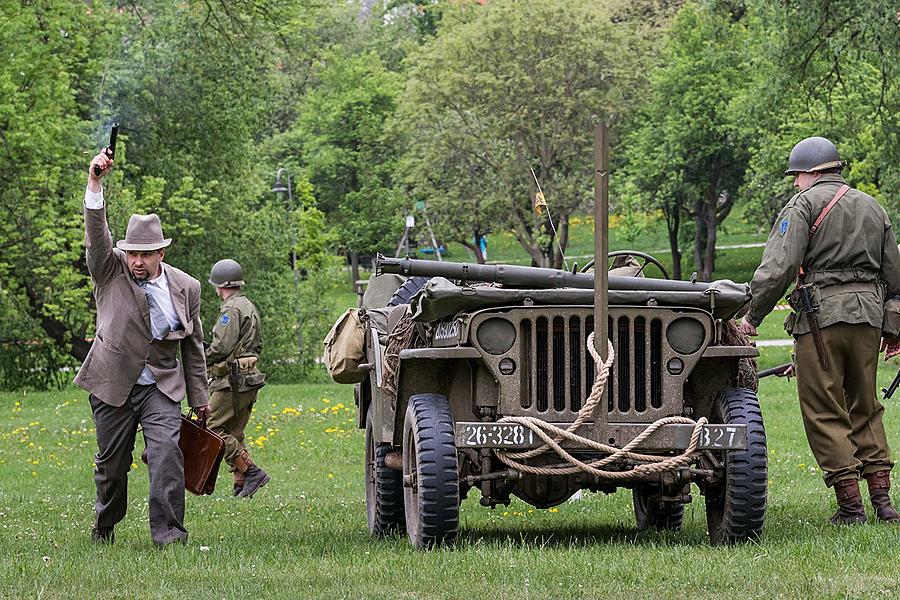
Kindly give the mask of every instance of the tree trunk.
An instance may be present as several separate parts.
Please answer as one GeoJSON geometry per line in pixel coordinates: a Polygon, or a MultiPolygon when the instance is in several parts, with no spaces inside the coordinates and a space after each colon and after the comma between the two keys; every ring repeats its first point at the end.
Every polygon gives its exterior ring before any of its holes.
{"type": "Polygon", "coordinates": [[[704,254],[703,271],[706,277],[703,281],[711,281],[715,270],[715,255],[717,235],[717,222],[715,210],[715,206],[711,206],[707,214],[706,225],[706,244],[704,254]]]}
{"type": "Polygon", "coordinates": [[[666,223],[668,236],[672,258],[673,270],[672,275],[673,279],[678,280],[682,279],[682,275],[681,254],[679,246],[679,237],[681,210],[681,204],[679,200],[672,203],[663,203],[663,210],[666,223]]]}
{"type": "Polygon", "coordinates": [[[564,264],[564,259],[569,233],[569,228],[568,215],[561,215],[557,224],[557,231],[558,235],[554,241],[556,242],[553,246],[553,260],[552,267],[558,269],[562,268],[564,264]]]}
{"type": "Polygon", "coordinates": [[[69,331],[66,324],[44,314],[42,310],[42,302],[31,285],[25,284],[25,290],[29,301],[28,308],[29,315],[39,321],[42,328],[50,338],[54,340],[59,347],[81,362],[85,360],[92,344],[86,340],[83,335],[79,336],[69,331]]]}
{"type": "Polygon", "coordinates": [[[357,292],[357,284],[356,282],[360,280],[359,257],[358,253],[352,250],[350,253],[351,279],[351,285],[354,292],[357,292]]]}
{"type": "Polygon", "coordinates": [[[704,203],[700,200],[696,200],[695,205],[694,218],[695,222],[693,248],[694,268],[698,273],[700,281],[707,281],[703,272],[703,255],[705,226],[704,211],[704,203]]]}
{"type": "Polygon", "coordinates": [[[476,262],[483,265],[485,261],[479,244],[474,244],[466,240],[455,240],[459,243],[474,253],[476,258],[476,262]]]}

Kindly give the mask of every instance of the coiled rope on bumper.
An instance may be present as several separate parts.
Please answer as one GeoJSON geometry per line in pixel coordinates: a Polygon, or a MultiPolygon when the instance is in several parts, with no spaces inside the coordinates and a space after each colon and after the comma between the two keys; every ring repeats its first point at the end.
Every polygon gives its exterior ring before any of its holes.
{"type": "Polygon", "coordinates": [[[587,348],[599,368],[589,396],[585,404],[580,410],[574,422],[564,429],[534,417],[503,417],[497,422],[521,424],[531,430],[544,442],[539,448],[521,452],[494,450],[499,459],[508,466],[521,472],[545,475],[563,475],[585,472],[604,479],[630,479],[636,476],[664,472],[688,465],[692,460],[696,451],[702,429],[707,422],[705,417],[695,421],[687,417],[671,416],[657,420],[622,448],[600,443],[574,433],[593,416],[594,411],[602,398],[615,356],[612,344],[608,341],[608,359],[603,361],[593,345],[594,334],[590,333],[587,342],[587,348]],[[694,428],[688,446],[682,454],[675,456],[661,456],[631,452],[659,428],[669,424],[693,424],[694,428]],[[609,455],[590,462],[579,460],[560,445],[564,439],[580,444],[581,449],[593,449],[609,455]],[[567,465],[536,466],[522,462],[550,451],[554,451],[567,465]],[[640,463],[626,470],[609,471],[601,468],[624,459],[628,459],[640,463]]]}

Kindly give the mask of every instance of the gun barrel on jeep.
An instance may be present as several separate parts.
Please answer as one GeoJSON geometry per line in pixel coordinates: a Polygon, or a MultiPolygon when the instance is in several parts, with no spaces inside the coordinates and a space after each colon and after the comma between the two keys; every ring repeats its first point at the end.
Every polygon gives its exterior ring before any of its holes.
{"type": "MultiPolygon", "coordinates": [[[[513,287],[521,287],[545,289],[552,288],[594,289],[594,273],[574,273],[557,269],[510,265],[493,265],[466,263],[443,262],[405,258],[390,258],[379,254],[376,258],[375,265],[377,274],[389,273],[407,276],[443,277],[456,280],[498,283],[513,287]]],[[[711,288],[711,283],[666,280],[618,276],[609,276],[609,290],[645,291],[705,292],[711,288]]]]}

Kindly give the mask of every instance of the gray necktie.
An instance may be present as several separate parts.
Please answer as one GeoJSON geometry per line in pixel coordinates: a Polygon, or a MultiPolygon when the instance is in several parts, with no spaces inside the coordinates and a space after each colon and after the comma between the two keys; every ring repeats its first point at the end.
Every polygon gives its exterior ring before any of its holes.
{"type": "Polygon", "coordinates": [[[171,330],[171,328],[161,308],[152,294],[147,290],[148,280],[138,280],[138,284],[145,292],[149,309],[151,325],[151,329],[154,339],[160,340],[165,338],[171,330]]]}

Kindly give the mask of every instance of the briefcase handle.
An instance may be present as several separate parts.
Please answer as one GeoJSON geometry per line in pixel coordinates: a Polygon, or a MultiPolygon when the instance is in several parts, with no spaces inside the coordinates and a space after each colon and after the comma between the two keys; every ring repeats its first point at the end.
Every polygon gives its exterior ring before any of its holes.
{"type": "Polygon", "coordinates": [[[189,410],[187,417],[189,419],[196,422],[202,429],[207,429],[206,417],[204,416],[201,417],[198,413],[197,414],[192,406],[189,410]]]}

